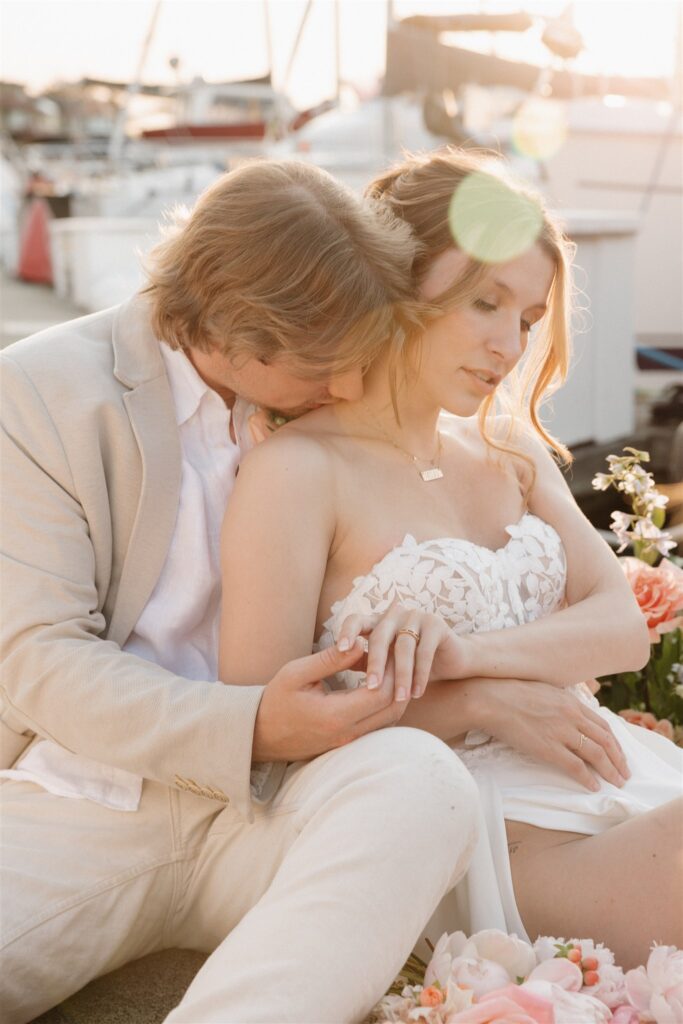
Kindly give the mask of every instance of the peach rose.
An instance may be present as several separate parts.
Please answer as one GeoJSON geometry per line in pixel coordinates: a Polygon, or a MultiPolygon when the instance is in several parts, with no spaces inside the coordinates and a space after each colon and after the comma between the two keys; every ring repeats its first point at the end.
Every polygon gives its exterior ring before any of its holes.
{"type": "Polygon", "coordinates": [[[443,992],[434,986],[430,986],[421,990],[419,997],[420,1006],[425,1007],[435,1007],[441,1005],[444,1001],[443,992]]]}
{"type": "Polygon", "coordinates": [[[657,642],[662,634],[683,625],[683,570],[668,560],[664,560],[655,568],[634,557],[625,557],[620,560],[625,573],[647,623],[651,643],[657,642]]]}
{"type": "Polygon", "coordinates": [[[639,711],[635,709],[624,709],[618,714],[630,723],[658,733],[670,740],[674,741],[674,729],[672,723],[667,719],[662,719],[658,720],[652,713],[639,711]]]}

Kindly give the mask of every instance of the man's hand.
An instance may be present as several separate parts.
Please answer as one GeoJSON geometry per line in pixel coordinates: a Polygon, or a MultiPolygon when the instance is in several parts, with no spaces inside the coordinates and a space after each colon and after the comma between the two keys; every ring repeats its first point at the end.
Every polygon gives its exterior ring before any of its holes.
{"type": "Polygon", "coordinates": [[[486,680],[473,682],[472,695],[481,706],[483,716],[481,728],[515,749],[563,771],[591,791],[599,788],[594,773],[616,786],[622,786],[630,774],[623,752],[606,722],[591,708],[582,702],[570,691],[539,682],[486,680]]]}
{"type": "Polygon", "coordinates": [[[340,652],[336,646],[288,663],[272,678],[266,687],[257,713],[251,759],[256,762],[306,760],[343,745],[366,733],[398,722],[407,705],[394,700],[394,686],[393,671],[386,671],[382,684],[378,689],[370,691],[363,687],[356,690],[326,693],[321,680],[343,670],[359,668],[365,663],[365,649],[361,641],[356,641],[348,652],[340,652]]]}

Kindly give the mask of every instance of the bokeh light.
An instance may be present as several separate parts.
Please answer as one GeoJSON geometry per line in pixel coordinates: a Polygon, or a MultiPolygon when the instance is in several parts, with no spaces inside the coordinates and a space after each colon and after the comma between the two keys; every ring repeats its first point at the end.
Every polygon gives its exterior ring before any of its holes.
{"type": "Polygon", "coordinates": [[[504,182],[484,173],[476,172],[467,176],[455,191],[449,206],[449,224],[456,246],[482,263],[498,264],[514,259],[528,250],[538,238],[542,225],[542,214],[535,202],[509,188],[504,182]]]}
{"type": "Polygon", "coordinates": [[[521,155],[543,160],[551,158],[560,150],[567,138],[566,106],[556,100],[532,97],[522,104],[513,119],[512,141],[515,152],[521,155]]]}

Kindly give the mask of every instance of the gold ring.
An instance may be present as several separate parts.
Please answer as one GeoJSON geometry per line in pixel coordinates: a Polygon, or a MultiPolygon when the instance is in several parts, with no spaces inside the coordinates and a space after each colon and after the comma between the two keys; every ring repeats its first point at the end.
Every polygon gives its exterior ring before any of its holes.
{"type": "Polygon", "coordinates": [[[408,628],[403,628],[397,631],[397,637],[401,635],[406,635],[411,636],[414,640],[417,645],[420,641],[420,634],[416,631],[412,629],[408,628]]]}
{"type": "Polygon", "coordinates": [[[579,745],[576,752],[580,754],[584,743],[587,737],[582,733],[580,733],[580,740],[579,745]]]}

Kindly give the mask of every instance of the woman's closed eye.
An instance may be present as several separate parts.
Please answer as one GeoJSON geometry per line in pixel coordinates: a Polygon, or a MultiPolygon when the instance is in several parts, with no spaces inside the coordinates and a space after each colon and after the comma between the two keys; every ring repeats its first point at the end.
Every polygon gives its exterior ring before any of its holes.
{"type": "MultiPolygon", "coordinates": [[[[496,312],[499,307],[495,304],[482,299],[477,299],[473,302],[475,307],[485,312],[496,312]]],[[[527,333],[531,330],[532,324],[529,320],[521,318],[520,325],[522,332],[527,333]]]]}

